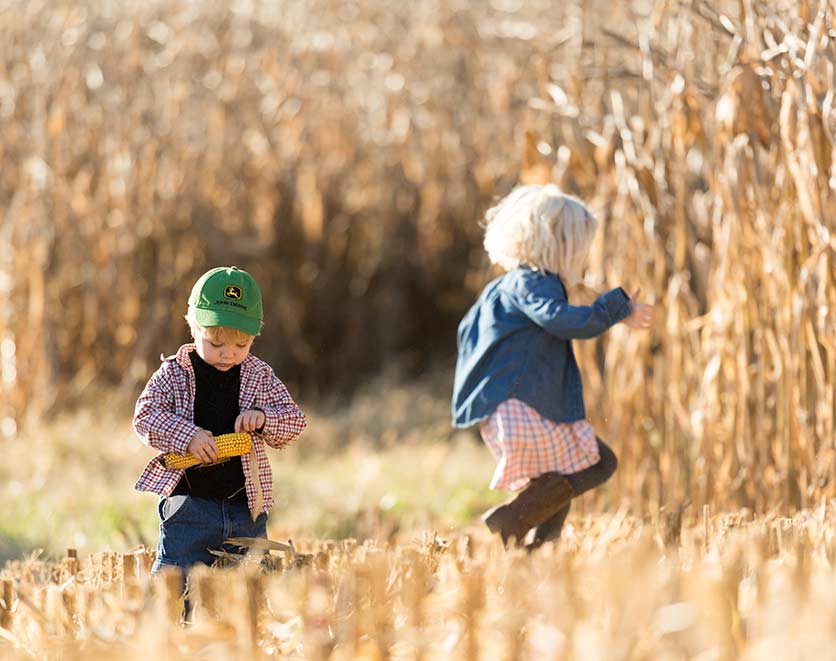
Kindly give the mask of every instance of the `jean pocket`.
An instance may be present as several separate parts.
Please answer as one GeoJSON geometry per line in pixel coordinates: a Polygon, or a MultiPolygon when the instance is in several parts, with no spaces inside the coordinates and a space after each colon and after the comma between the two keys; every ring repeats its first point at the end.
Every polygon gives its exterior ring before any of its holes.
{"type": "Polygon", "coordinates": [[[168,524],[181,516],[185,511],[190,500],[190,496],[186,495],[172,495],[172,496],[162,499],[158,505],[158,511],[160,515],[161,524],[168,524]]]}

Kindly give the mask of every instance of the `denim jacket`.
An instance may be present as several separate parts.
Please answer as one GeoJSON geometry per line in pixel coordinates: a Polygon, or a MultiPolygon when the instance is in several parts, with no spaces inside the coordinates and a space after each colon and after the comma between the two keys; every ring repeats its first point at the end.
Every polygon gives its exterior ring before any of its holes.
{"type": "Polygon", "coordinates": [[[600,296],[589,306],[570,306],[565,287],[557,275],[522,266],[490,282],[458,326],[458,351],[452,403],[453,426],[468,427],[488,417],[502,401],[515,397],[534,408],[543,417],[559,423],[585,419],[581,378],[570,340],[595,337],[628,316],[632,309],[629,297],[620,287],[600,296]]]}

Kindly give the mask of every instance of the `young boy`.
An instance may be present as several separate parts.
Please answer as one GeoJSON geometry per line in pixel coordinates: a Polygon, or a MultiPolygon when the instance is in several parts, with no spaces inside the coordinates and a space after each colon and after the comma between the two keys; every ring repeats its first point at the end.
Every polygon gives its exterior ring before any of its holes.
{"type": "Polygon", "coordinates": [[[162,453],[148,464],[134,488],[160,494],[158,508],[161,524],[154,573],[164,566],[176,566],[184,570],[196,563],[212,564],[215,558],[209,549],[231,550],[222,543],[229,537],[266,537],[267,512],[272,505],[272,475],[264,444],[280,450],[297,438],[306,427],[306,418],[269,365],[249,353],[254,339],[260,332],[263,318],[261,292],[250,274],[235,267],[218,267],[207,272],[193,285],[186,317],[195,343],[183,345],[174,356],[164,358],[161,367],[153,374],[137,402],[132,426],[142,441],[162,453]],[[249,454],[219,460],[215,436],[233,432],[251,432],[253,446],[249,454]],[[185,454],[188,450],[204,463],[188,469],[167,469],[162,461],[165,453],[185,454]]]}

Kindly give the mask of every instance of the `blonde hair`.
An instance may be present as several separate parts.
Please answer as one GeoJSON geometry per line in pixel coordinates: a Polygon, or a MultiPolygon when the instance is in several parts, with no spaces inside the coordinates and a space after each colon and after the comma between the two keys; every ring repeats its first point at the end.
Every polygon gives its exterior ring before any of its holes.
{"type": "Polygon", "coordinates": [[[591,243],[599,222],[579,199],[563,193],[553,184],[519,186],[486,213],[484,246],[492,263],[510,271],[524,262],[534,268],[558,274],[568,286],[581,280],[591,243]]]}
{"type": "Polygon", "coordinates": [[[220,326],[201,326],[196,320],[194,306],[189,306],[185,318],[189,325],[193,338],[197,329],[201,329],[204,335],[212,342],[220,342],[227,341],[240,343],[247,342],[255,336],[235,328],[220,326]]]}

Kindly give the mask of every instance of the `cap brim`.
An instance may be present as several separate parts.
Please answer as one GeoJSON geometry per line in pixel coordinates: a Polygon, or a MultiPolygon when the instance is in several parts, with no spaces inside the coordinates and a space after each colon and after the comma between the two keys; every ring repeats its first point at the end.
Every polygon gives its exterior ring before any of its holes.
{"type": "Polygon", "coordinates": [[[205,327],[218,326],[233,328],[242,331],[251,335],[258,335],[261,329],[261,320],[234,313],[229,311],[223,311],[219,312],[200,308],[195,308],[195,321],[200,325],[205,327]]]}

